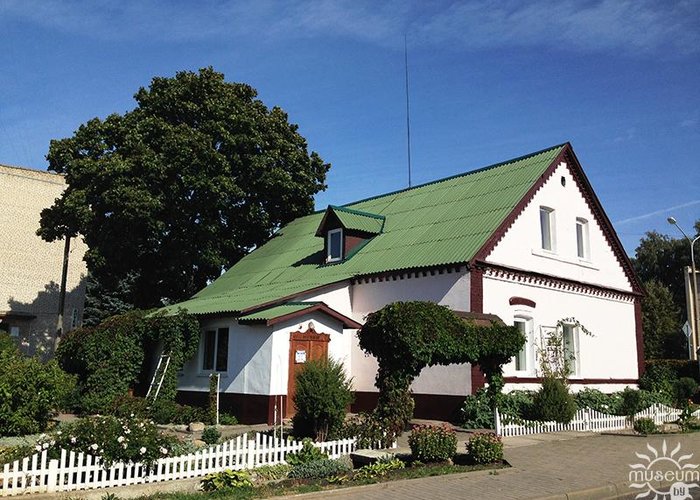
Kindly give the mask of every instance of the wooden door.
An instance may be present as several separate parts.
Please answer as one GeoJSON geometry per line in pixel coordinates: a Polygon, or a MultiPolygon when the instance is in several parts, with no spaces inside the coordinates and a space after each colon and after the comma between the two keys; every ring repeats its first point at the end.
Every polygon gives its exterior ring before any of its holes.
{"type": "Polygon", "coordinates": [[[313,360],[325,360],[328,356],[328,343],[330,340],[330,335],[316,332],[313,327],[309,327],[305,332],[299,331],[290,333],[288,387],[286,409],[286,417],[292,417],[295,413],[294,402],[296,375],[303,367],[306,362],[313,360]]]}

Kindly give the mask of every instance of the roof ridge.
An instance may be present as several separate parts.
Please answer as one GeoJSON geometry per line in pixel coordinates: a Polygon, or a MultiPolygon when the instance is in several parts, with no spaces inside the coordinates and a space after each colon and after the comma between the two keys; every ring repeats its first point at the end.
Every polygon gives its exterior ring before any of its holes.
{"type": "MultiPolygon", "coordinates": [[[[457,178],[466,176],[478,173],[536,156],[555,149],[563,147],[571,143],[566,142],[557,145],[542,149],[538,151],[530,153],[469,171],[438,179],[421,184],[369,197],[344,204],[343,208],[368,201],[409,191],[457,178]]],[[[319,213],[326,210],[319,210],[313,213],[319,213]]]]}
{"type": "Polygon", "coordinates": [[[330,205],[327,207],[334,210],[338,210],[357,215],[383,220],[386,218],[384,215],[376,214],[346,207],[346,206],[330,205]]]}

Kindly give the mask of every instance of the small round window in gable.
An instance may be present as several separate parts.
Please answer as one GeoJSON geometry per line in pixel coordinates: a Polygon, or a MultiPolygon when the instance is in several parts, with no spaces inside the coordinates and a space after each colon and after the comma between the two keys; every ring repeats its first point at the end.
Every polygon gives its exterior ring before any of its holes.
{"type": "Polygon", "coordinates": [[[566,180],[565,176],[561,176],[561,184],[562,186],[566,186],[566,180]]]}

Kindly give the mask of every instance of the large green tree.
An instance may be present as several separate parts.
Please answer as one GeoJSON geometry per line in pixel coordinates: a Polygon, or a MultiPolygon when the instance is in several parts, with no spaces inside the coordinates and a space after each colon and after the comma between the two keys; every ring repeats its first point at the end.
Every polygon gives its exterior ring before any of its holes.
{"type": "MultiPolygon", "coordinates": [[[[102,293],[118,292],[119,299],[142,309],[188,298],[252,249],[266,241],[282,225],[313,210],[313,195],[323,189],[329,165],[314,152],[309,154],[305,140],[280,107],[267,108],[257,97],[257,90],[246,84],[226,82],[223,75],[208,67],[196,73],[184,71],[171,78],[158,77],[135,94],[136,108],[123,114],[112,114],[103,120],[96,118],[79,127],[72,137],[52,141],[48,152],[49,170],[65,174],[68,187],[54,205],[42,212],[39,234],[48,241],[81,234],[89,248],[86,257],[88,268],[102,293]],[[127,296],[122,292],[125,284],[130,285],[127,296]]],[[[109,304],[98,304],[95,309],[109,309],[109,304]]]]}
{"type": "Polygon", "coordinates": [[[687,357],[687,348],[684,344],[681,328],[681,311],[675,304],[671,293],[668,288],[657,280],[653,280],[644,283],[646,294],[642,303],[644,340],[644,351],[646,359],[671,358],[680,358],[687,357]]]}
{"type": "MultiPolygon", "coordinates": [[[[672,295],[674,302],[679,309],[684,310],[686,306],[683,268],[691,265],[691,260],[689,242],[684,238],[674,238],[651,230],[641,239],[633,260],[635,270],[642,282],[656,280],[668,288],[672,295]]],[[[695,244],[695,251],[696,263],[700,263],[700,244],[695,244]]],[[[695,231],[700,234],[700,219],[695,224],[695,231]]]]}

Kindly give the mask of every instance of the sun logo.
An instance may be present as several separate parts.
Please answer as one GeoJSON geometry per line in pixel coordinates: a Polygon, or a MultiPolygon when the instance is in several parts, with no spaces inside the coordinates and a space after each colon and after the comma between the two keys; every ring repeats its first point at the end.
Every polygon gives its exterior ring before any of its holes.
{"type": "Polygon", "coordinates": [[[660,453],[647,442],[646,447],[652,454],[635,453],[635,455],[646,463],[629,464],[631,469],[629,473],[630,488],[645,490],[637,495],[636,499],[648,498],[653,499],[662,499],[670,497],[671,500],[680,500],[691,498],[690,489],[695,488],[700,488],[700,471],[697,464],[685,463],[693,457],[693,453],[677,456],[681,448],[680,442],[669,454],[666,442],[664,439],[660,453]]]}

